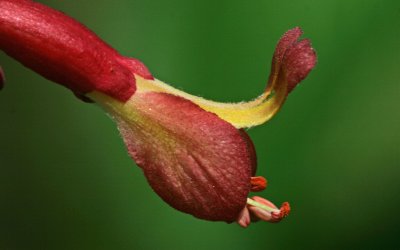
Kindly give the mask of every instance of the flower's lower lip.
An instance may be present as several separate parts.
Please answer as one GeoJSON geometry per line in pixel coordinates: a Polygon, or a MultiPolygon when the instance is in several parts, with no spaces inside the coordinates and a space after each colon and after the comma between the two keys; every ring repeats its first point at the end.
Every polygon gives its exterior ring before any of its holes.
{"type": "Polygon", "coordinates": [[[100,93],[93,93],[89,96],[103,106],[111,115],[117,123],[122,136],[130,154],[135,161],[142,169],[149,183],[155,192],[172,207],[205,220],[234,222],[244,206],[250,189],[251,163],[247,144],[238,130],[230,124],[186,99],[166,93],[150,92],[137,92],[127,103],[122,103],[100,93]]]}

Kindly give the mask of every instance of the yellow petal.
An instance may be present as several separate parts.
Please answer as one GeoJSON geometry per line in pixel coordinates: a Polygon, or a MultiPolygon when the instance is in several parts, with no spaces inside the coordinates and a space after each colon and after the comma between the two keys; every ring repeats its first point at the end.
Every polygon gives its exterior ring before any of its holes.
{"type": "Polygon", "coordinates": [[[162,92],[171,94],[182,97],[193,102],[205,110],[214,113],[237,128],[246,128],[262,124],[272,118],[277,112],[283,104],[289,92],[293,90],[299,82],[304,79],[315,65],[316,61],[316,55],[308,39],[297,41],[302,33],[301,29],[297,27],[286,32],[278,42],[272,61],[271,73],[268,82],[268,86],[260,96],[253,100],[248,102],[230,103],[223,103],[207,100],[184,92],[174,88],[158,80],[148,80],[136,75],[137,92],[162,92]]]}
{"type": "Polygon", "coordinates": [[[207,100],[203,98],[195,96],[174,88],[158,80],[148,80],[136,75],[137,92],[147,92],[151,91],[156,92],[162,92],[180,96],[195,103],[205,110],[217,114],[222,119],[230,123],[237,128],[244,128],[259,125],[269,120],[279,109],[282,105],[287,95],[287,83],[285,75],[281,70],[281,75],[273,80],[263,94],[252,101],[235,103],[223,103],[207,100]]]}

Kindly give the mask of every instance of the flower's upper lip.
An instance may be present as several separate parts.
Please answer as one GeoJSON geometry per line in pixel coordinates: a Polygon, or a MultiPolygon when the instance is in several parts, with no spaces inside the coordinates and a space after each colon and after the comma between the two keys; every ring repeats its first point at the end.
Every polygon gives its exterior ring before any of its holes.
{"type": "Polygon", "coordinates": [[[278,42],[272,61],[271,71],[267,85],[264,91],[260,96],[253,100],[248,102],[230,103],[222,103],[209,100],[186,93],[158,80],[149,80],[138,77],[136,83],[139,92],[145,92],[149,91],[170,93],[174,95],[180,96],[193,102],[206,110],[216,114],[222,119],[227,121],[237,128],[246,128],[262,124],[272,118],[279,110],[285,101],[287,96],[296,86],[300,81],[304,79],[316,64],[316,56],[315,52],[311,46],[310,41],[306,39],[298,41],[302,33],[301,29],[297,27],[286,32],[278,42]]]}

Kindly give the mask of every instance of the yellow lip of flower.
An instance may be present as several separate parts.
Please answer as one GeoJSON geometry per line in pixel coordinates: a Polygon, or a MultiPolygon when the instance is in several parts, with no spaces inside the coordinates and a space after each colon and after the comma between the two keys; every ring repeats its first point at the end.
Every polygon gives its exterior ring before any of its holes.
{"type": "Polygon", "coordinates": [[[267,86],[262,94],[258,97],[251,101],[235,103],[226,103],[216,102],[192,95],[177,89],[159,80],[145,79],[139,76],[136,76],[137,91],[142,92],[159,92],[168,93],[182,97],[195,103],[205,110],[216,114],[222,119],[230,123],[237,128],[243,128],[255,126],[264,123],[273,117],[279,110],[282,106],[288,94],[300,81],[304,79],[314,66],[316,62],[315,52],[307,39],[298,42],[297,40],[303,32],[298,27],[286,32],[278,44],[273,59],[271,72],[267,86]]]}
{"type": "Polygon", "coordinates": [[[230,123],[237,128],[244,128],[259,125],[269,120],[279,109],[282,105],[286,97],[286,87],[285,83],[280,84],[274,88],[270,88],[256,99],[248,102],[230,103],[222,103],[209,100],[183,92],[183,91],[176,89],[158,80],[148,80],[140,77],[136,77],[137,91],[142,92],[152,92],[150,91],[167,93],[180,96],[195,103],[205,110],[217,114],[222,119],[230,123]]]}

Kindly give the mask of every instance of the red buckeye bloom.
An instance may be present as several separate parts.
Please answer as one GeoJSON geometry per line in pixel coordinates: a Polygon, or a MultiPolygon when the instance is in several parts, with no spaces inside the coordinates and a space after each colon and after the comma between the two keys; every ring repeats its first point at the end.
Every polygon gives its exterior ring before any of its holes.
{"type": "MultiPolygon", "coordinates": [[[[272,118],[283,104],[289,94],[308,74],[316,64],[316,55],[308,39],[299,40],[302,33],[301,28],[294,28],[285,33],[279,41],[273,56],[271,71],[267,85],[262,94],[252,101],[236,103],[219,103],[188,94],[172,87],[154,78],[146,67],[139,60],[122,56],[86,27],[62,13],[41,4],[28,0],[0,0],[0,49],[26,66],[46,78],[66,87],[83,100],[95,102],[107,112],[116,122],[130,155],[142,170],[152,188],[163,200],[176,209],[202,219],[214,221],[236,222],[245,228],[253,221],[262,220],[276,223],[289,214],[290,206],[286,202],[279,208],[269,201],[258,196],[248,198],[250,192],[259,192],[266,188],[267,182],[264,177],[256,176],[257,161],[254,146],[244,129],[262,124],[272,118]]],[[[0,66],[0,89],[3,85],[5,80],[3,71],[0,66]]]]}

